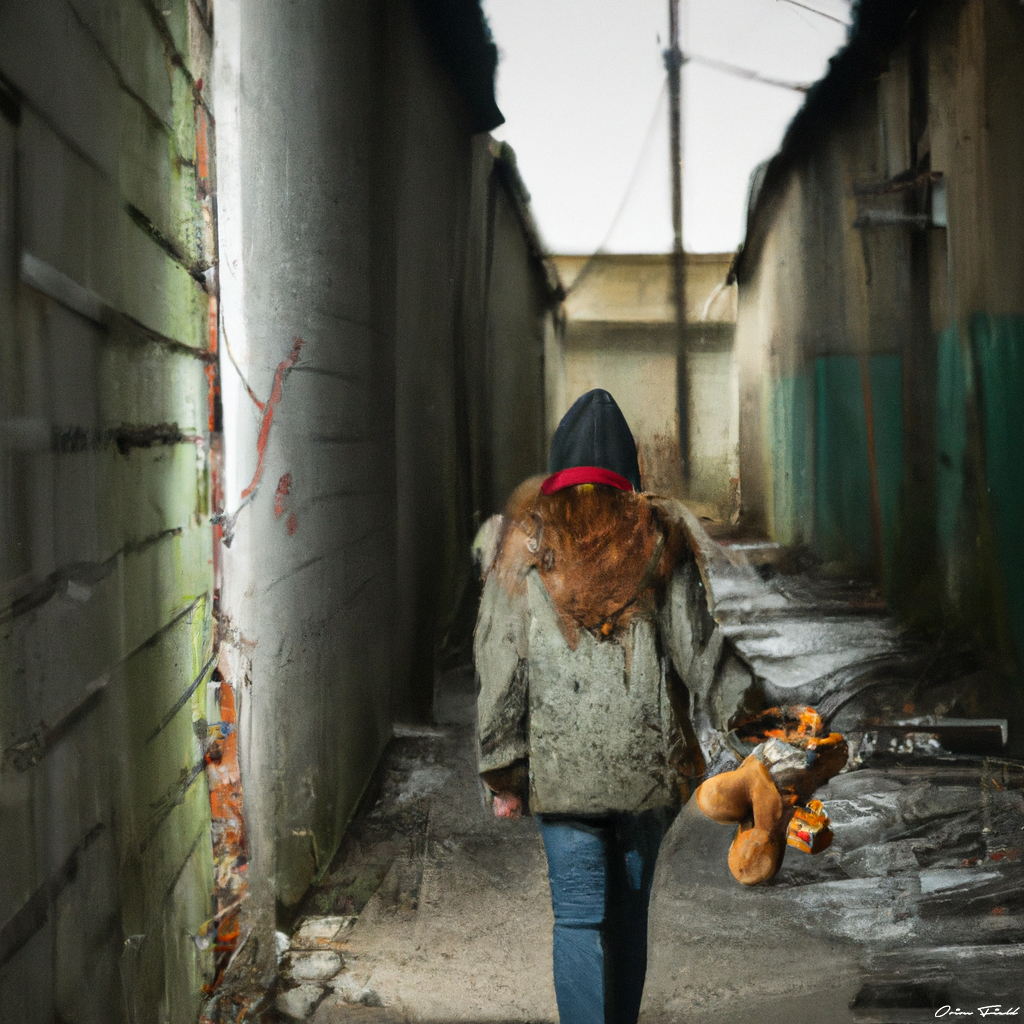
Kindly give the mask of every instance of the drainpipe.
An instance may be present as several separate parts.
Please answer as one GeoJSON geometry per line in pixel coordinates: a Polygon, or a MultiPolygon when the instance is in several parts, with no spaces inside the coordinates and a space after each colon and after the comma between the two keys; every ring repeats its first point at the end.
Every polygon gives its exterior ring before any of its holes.
{"type": "Polygon", "coordinates": [[[672,178],[673,262],[673,277],[677,332],[677,409],[679,424],[680,465],[684,487],[688,492],[690,477],[689,382],[687,351],[685,284],[686,273],[682,231],[683,196],[682,191],[682,143],[681,70],[683,59],[679,44],[679,0],[669,0],[669,32],[670,46],[663,54],[669,84],[670,154],[672,178]]]}

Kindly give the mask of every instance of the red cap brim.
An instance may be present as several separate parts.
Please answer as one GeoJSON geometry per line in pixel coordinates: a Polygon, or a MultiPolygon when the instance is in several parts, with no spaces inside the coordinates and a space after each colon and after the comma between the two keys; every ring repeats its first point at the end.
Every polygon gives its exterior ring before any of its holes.
{"type": "Polygon", "coordinates": [[[600,484],[613,487],[620,490],[629,491],[634,490],[632,483],[627,479],[616,473],[601,467],[585,466],[578,466],[557,472],[547,477],[541,485],[541,492],[545,495],[549,495],[557,491],[570,487],[582,484],[600,484]]]}

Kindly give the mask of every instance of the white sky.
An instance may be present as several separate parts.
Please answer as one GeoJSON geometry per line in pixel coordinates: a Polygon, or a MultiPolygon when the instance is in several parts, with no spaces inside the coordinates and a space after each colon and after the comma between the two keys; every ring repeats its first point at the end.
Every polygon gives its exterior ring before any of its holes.
{"type": "MultiPolygon", "coordinates": [[[[625,205],[605,248],[613,252],[663,252],[672,249],[667,113],[662,52],[667,45],[668,0],[484,0],[483,6],[500,51],[496,97],[507,122],[493,133],[514,147],[544,242],[555,253],[590,253],[602,244],[625,197],[625,205]]],[[[787,124],[804,99],[801,93],[744,80],[692,63],[684,66],[684,244],[688,251],[711,252],[734,250],[742,239],[746,188],[753,167],[776,151],[787,124]]],[[[680,0],[685,12],[682,51],[732,63],[773,78],[808,83],[825,73],[828,58],[845,42],[845,27],[784,0],[680,0]]],[[[849,20],[849,0],[799,0],[834,17],[849,20]]]]}

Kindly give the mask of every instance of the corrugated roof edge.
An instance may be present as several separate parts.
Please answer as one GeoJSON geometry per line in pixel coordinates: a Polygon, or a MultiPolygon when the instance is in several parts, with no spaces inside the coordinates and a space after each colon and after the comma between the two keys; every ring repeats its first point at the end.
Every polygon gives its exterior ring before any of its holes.
{"type": "Polygon", "coordinates": [[[778,152],[753,172],[748,197],[746,233],[730,268],[729,281],[743,281],[760,255],[760,248],[777,206],[789,172],[811,154],[824,132],[841,124],[850,113],[851,101],[862,86],[885,69],[888,56],[903,37],[911,21],[935,7],[940,0],[854,0],[851,34],[847,44],[830,60],[828,72],[810,88],[804,103],[789,124],[778,152]]]}
{"type": "Polygon", "coordinates": [[[498,50],[480,4],[480,0],[413,0],[413,6],[422,30],[441,65],[446,69],[464,100],[470,120],[470,129],[473,134],[492,130],[502,124],[505,120],[496,103],[494,91],[494,81],[498,60],[498,50]]]}

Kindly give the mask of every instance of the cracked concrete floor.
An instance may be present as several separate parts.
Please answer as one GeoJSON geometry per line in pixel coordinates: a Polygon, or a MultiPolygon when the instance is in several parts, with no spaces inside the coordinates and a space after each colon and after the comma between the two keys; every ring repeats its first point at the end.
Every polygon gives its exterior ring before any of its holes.
{"type": "Polygon", "coordinates": [[[433,727],[398,729],[378,775],[378,795],[366,801],[323,883],[308,896],[289,948],[282,957],[278,1010],[292,1018],[323,1024],[342,1021],[393,1022],[422,1021],[557,1022],[551,965],[552,916],[543,848],[533,820],[497,821],[485,807],[476,771],[471,675],[452,673],[436,704],[435,716],[441,724],[433,727]]]}
{"type": "MultiPolygon", "coordinates": [[[[1007,758],[949,757],[922,761],[882,762],[837,777],[819,793],[833,819],[834,844],[815,859],[790,850],[777,877],[751,890],[734,882],[726,863],[733,830],[704,818],[693,804],[683,809],[663,843],[652,894],[651,953],[640,1024],[672,1024],[685,1019],[731,1024],[751,1014],[763,1022],[880,1024],[932,1020],[944,1004],[1020,1006],[1024,948],[1024,859],[1020,854],[1024,801],[1024,766],[1007,758]]],[[[553,1022],[557,1020],[551,969],[551,909],[542,845],[533,820],[496,821],[485,808],[476,772],[471,677],[464,676],[437,704],[437,727],[399,730],[377,774],[377,791],[365,801],[324,881],[306,899],[289,947],[282,957],[277,1012],[312,1024],[438,1022],[553,1022]]]]}

